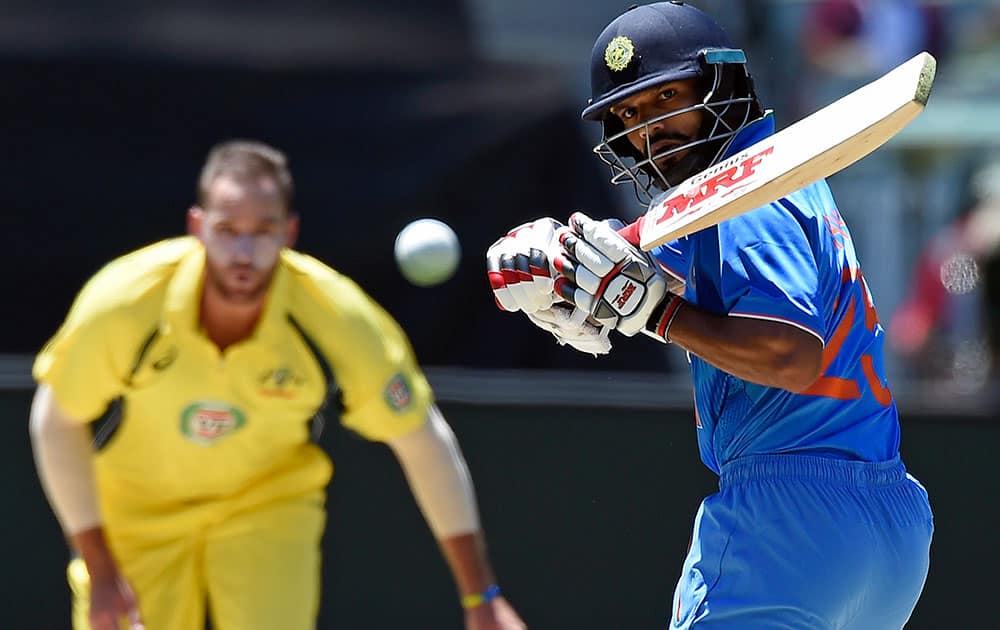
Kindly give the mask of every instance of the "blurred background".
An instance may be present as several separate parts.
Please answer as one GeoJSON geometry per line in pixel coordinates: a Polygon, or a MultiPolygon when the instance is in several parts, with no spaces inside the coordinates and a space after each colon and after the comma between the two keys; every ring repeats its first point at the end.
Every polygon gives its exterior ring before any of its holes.
{"type": "MultiPolygon", "coordinates": [[[[0,6],[0,124],[7,157],[0,171],[0,253],[6,299],[0,341],[0,411],[16,428],[4,454],[6,495],[15,499],[1,534],[18,547],[0,593],[0,626],[15,628],[67,628],[68,597],[61,575],[66,550],[36,481],[26,434],[30,358],[55,331],[81,284],[110,258],[182,231],[200,167],[211,144],[237,136],[265,140],[289,154],[303,226],[300,248],[352,276],[406,328],[470,460],[504,587],[533,628],[637,628],[662,626],[697,502],[715,483],[697,460],[685,359],[676,349],[617,337],[611,355],[596,359],[557,346],[547,334],[495,308],[484,272],[483,252],[507,228],[543,215],[564,219],[574,210],[632,220],[642,211],[628,188],[612,189],[605,168],[590,151],[601,130],[578,119],[588,95],[589,56],[594,38],[628,4],[603,0],[344,0],[97,2],[5,0],[0,6]],[[392,255],[393,238],[406,222],[432,216],[452,225],[463,243],[463,264],[453,279],[432,289],[410,286],[397,271],[392,255]]],[[[692,2],[715,16],[746,51],[763,101],[783,128],[926,49],[939,59],[937,79],[927,111],[885,147],[830,179],[888,334],[890,382],[903,416],[903,455],[930,490],[939,526],[928,586],[910,627],[995,628],[987,585],[1000,562],[994,535],[1000,523],[991,445],[1000,434],[1000,121],[1000,2],[990,0],[705,0],[692,2]]],[[[379,446],[344,440],[334,454],[342,471],[332,486],[322,627],[459,627],[448,576],[391,460],[379,446]],[[398,578],[408,617],[379,604],[386,573],[398,578]],[[390,531],[405,522],[413,535],[390,531]]]]}

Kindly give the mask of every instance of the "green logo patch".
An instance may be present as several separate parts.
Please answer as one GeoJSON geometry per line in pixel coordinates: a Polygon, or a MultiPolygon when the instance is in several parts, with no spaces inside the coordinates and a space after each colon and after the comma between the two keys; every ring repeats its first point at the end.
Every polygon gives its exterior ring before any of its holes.
{"type": "Polygon", "coordinates": [[[240,409],[222,402],[204,401],[197,401],[186,407],[181,414],[180,428],[185,437],[197,443],[204,445],[211,445],[240,429],[246,422],[246,416],[240,409]]]}
{"type": "Polygon", "coordinates": [[[411,389],[405,377],[402,373],[396,373],[388,382],[383,393],[385,399],[389,406],[397,412],[404,412],[412,405],[412,398],[411,389]]]}

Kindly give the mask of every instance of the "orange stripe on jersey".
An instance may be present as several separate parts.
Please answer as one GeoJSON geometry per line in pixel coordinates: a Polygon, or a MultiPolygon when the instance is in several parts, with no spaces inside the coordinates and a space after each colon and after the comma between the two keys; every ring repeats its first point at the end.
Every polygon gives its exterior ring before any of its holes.
{"type": "Polygon", "coordinates": [[[861,365],[872,392],[877,402],[883,406],[888,406],[892,401],[892,395],[889,389],[882,384],[875,370],[872,356],[866,354],[861,356],[861,365]]]}
{"type": "MultiPolygon", "coordinates": [[[[841,400],[853,400],[861,397],[860,384],[855,380],[832,376],[826,374],[834,358],[838,355],[849,332],[854,323],[856,298],[852,296],[846,312],[829,343],[824,349],[821,375],[803,394],[829,397],[841,400]]],[[[843,271],[842,280],[845,284],[858,280],[862,296],[866,329],[873,332],[879,322],[872,298],[866,282],[858,269],[849,267],[843,271]]],[[[884,386],[875,370],[873,356],[864,353],[860,358],[863,372],[874,397],[879,404],[887,407],[892,401],[892,395],[888,388],[884,386]]]]}
{"type": "Polygon", "coordinates": [[[844,317],[830,341],[823,350],[823,360],[821,371],[824,375],[819,377],[810,387],[801,393],[808,395],[823,396],[843,400],[853,400],[860,397],[860,388],[854,380],[825,375],[833,360],[839,353],[853,324],[855,300],[852,296],[844,317]]]}

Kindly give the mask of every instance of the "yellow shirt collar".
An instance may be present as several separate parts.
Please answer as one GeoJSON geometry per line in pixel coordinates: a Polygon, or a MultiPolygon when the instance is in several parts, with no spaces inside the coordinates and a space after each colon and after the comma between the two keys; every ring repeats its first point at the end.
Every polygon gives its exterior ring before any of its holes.
{"type": "MultiPolygon", "coordinates": [[[[196,241],[196,246],[181,259],[166,290],[162,333],[168,334],[173,331],[186,331],[198,334],[200,330],[199,316],[205,269],[205,251],[202,245],[196,241]]],[[[284,324],[287,309],[288,277],[284,256],[280,256],[267,296],[263,312],[252,336],[258,338],[268,337],[279,326],[284,324]]]]}

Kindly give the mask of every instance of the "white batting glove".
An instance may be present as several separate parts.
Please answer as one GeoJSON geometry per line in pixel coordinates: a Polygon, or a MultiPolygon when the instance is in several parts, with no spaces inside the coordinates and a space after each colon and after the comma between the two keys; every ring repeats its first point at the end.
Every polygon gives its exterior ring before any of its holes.
{"type": "Polygon", "coordinates": [[[554,260],[553,266],[563,276],[555,284],[556,292],[602,324],[612,327],[627,336],[632,336],[644,329],[659,305],[669,294],[664,274],[650,257],[620,236],[614,226],[607,221],[596,221],[580,213],[575,213],[569,218],[572,232],[563,234],[561,240],[565,252],[554,260]]]}
{"type": "Polygon", "coordinates": [[[528,318],[538,327],[551,333],[560,345],[568,345],[579,351],[595,356],[607,354],[611,349],[611,343],[607,336],[611,328],[604,326],[598,327],[587,320],[587,312],[572,307],[564,303],[560,303],[546,309],[527,314],[528,318]]]}
{"type": "Polygon", "coordinates": [[[541,218],[514,228],[488,248],[486,256],[487,273],[498,307],[507,311],[523,311],[530,314],[549,308],[561,299],[554,291],[555,273],[551,262],[556,254],[561,251],[558,234],[569,230],[566,226],[551,218],[541,218]]]}

